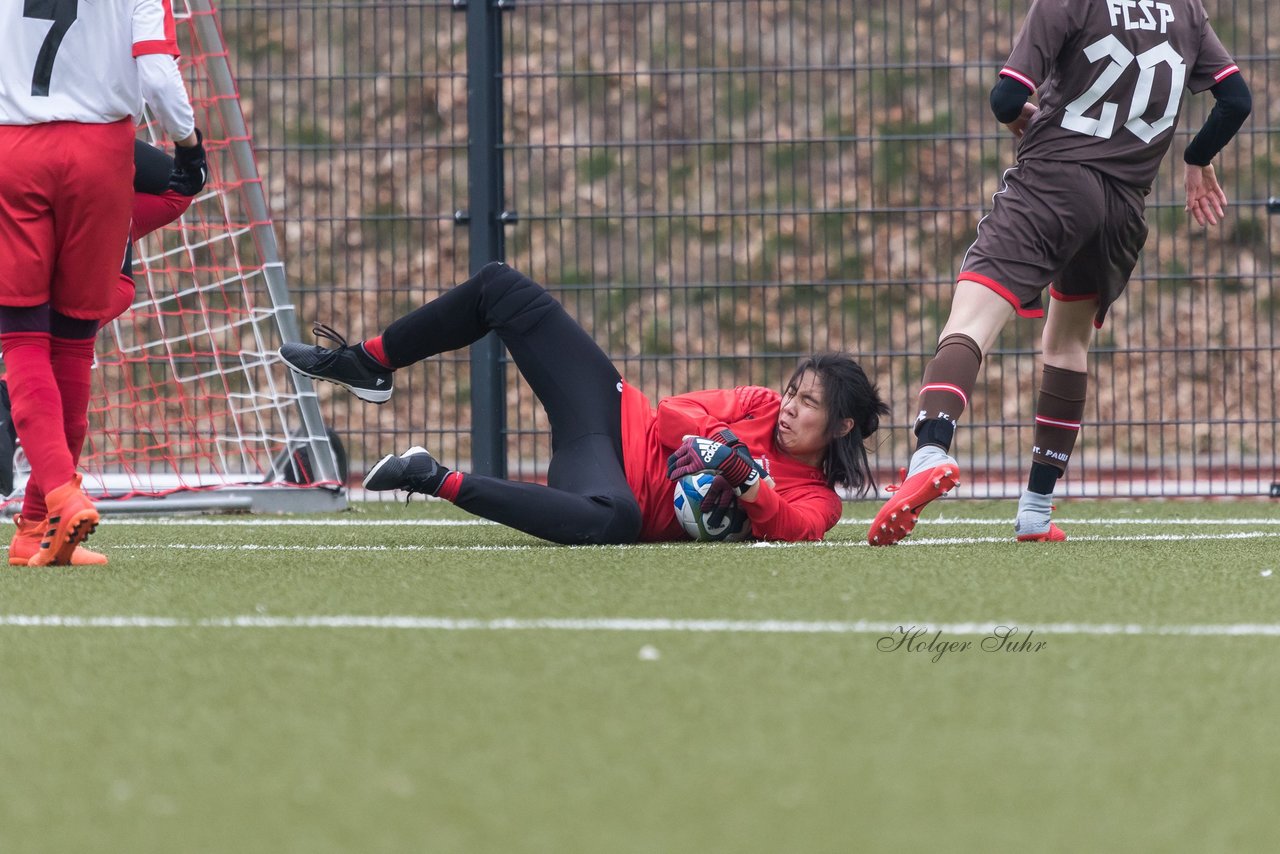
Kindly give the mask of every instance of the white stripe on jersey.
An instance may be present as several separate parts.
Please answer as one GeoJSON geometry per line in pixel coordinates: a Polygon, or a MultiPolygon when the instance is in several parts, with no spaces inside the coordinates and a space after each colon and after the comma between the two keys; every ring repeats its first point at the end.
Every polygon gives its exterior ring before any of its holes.
{"type": "Polygon", "coordinates": [[[0,124],[25,125],[56,121],[106,123],[141,114],[142,99],[133,52],[135,44],[167,42],[166,21],[172,21],[168,0],[53,0],[45,17],[24,17],[25,3],[9,2],[0,3],[0,124]]]}

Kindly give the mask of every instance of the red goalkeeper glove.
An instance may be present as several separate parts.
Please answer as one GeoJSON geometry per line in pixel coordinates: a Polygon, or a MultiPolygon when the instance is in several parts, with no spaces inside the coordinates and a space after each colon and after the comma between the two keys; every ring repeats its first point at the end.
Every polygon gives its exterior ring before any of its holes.
{"type": "Polygon", "coordinates": [[[703,497],[700,505],[703,512],[707,513],[707,524],[714,529],[721,524],[739,494],[723,475],[717,474],[708,487],[703,497]]]}
{"type": "Polygon", "coordinates": [[[686,475],[705,470],[712,470],[719,474],[737,494],[741,495],[759,482],[760,472],[745,445],[728,429],[717,432],[716,438],[689,436],[668,459],[668,479],[676,480],[686,475]]]}

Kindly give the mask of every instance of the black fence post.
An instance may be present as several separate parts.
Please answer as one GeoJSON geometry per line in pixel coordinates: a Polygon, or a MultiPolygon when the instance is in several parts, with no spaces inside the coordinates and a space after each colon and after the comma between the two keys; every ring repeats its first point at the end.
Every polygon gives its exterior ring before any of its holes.
{"type": "MultiPolygon", "coordinates": [[[[503,131],[502,112],[503,99],[500,72],[502,65],[501,12],[508,5],[502,0],[454,0],[466,3],[467,25],[467,58],[469,142],[468,165],[469,186],[470,268],[473,275],[489,262],[505,260],[504,226],[500,216],[504,202],[504,160],[500,149],[503,131]]],[[[492,332],[470,348],[472,472],[497,478],[506,476],[505,429],[506,425],[505,378],[502,343],[492,332]]]]}

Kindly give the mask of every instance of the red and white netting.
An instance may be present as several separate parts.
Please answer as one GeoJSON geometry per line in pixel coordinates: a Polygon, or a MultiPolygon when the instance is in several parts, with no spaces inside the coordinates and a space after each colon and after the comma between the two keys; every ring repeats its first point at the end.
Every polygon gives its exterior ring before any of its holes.
{"type": "MultiPolygon", "coordinates": [[[[136,298],[130,310],[102,330],[98,340],[89,436],[80,461],[86,488],[92,495],[124,497],[302,480],[290,469],[295,449],[325,442],[312,397],[304,402],[275,352],[281,343],[280,312],[291,313],[266,204],[214,13],[208,2],[174,0],[184,73],[209,158],[209,182],[181,219],[143,238],[134,247],[136,298]],[[313,406],[312,418],[304,419],[301,408],[313,406]]],[[[140,134],[169,151],[173,150],[153,121],[140,129],[140,134]]],[[[25,473],[19,454],[19,482],[25,473]]]]}

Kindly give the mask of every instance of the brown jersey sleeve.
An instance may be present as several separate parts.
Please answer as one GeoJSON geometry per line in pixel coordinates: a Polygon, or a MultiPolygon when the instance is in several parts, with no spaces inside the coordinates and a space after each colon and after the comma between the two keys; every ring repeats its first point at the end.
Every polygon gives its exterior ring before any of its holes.
{"type": "Polygon", "coordinates": [[[1239,72],[1239,69],[1228,52],[1219,39],[1206,15],[1203,22],[1200,38],[1200,51],[1188,77],[1187,86],[1194,93],[1204,92],[1231,74],[1239,72]]]}
{"type": "Polygon", "coordinates": [[[1000,74],[1022,82],[1034,92],[1039,89],[1053,69],[1055,61],[1061,50],[1080,30],[1079,9],[1083,4],[1069,0],[1034,0],[1015,42],[1011,53],[1000,74]]]}

